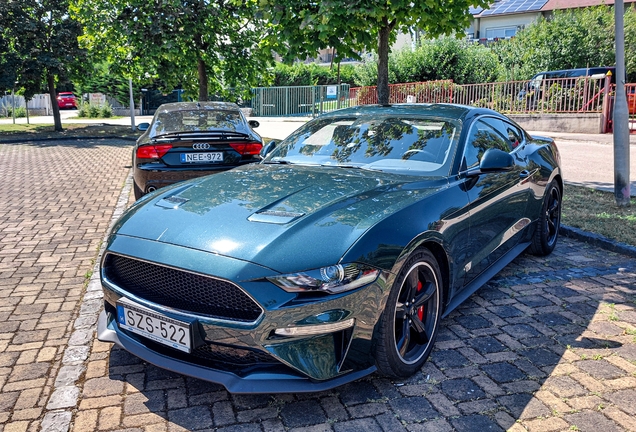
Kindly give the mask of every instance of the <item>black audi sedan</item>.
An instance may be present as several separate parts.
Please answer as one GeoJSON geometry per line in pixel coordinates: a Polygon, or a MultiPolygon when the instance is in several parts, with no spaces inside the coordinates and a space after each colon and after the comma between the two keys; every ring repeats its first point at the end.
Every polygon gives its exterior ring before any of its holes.
{"type": "Polygon", "coordinates": [[[137,140],[133,150],[132,161],[134,182],[133,186],[136,199],[159,188],[184,180],[228,170],[235,167],[261,160],[259,154],[263,146],[263,139],[252,130],[260,125],[256,120],[247,121],[237,104],[224,102],[179,102],[160,105],[150,123],[140,123],[138,129],[146,132],[137,140]]]}

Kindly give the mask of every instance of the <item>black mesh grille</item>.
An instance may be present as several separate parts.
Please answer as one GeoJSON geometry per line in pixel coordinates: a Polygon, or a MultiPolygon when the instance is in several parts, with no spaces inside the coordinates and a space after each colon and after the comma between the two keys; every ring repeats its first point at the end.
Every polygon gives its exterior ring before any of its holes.
{"type": "Polygon", "coordinates": [[[191,355],[202,359],[237,365],[256,365],[264,363],[275,363],[272,357],[266,353],[213,344],[207,344],[192,350],[191,355]]]}
{"type": "Polygon", "coordinates": [[[253,322],[260,316],[262,311],[258,304],[234,284],[210,277],[203,276],[187,272],[113,254],[108,254],[104,263],[105,276],[113,283],[124,290],[138,297],[157,304],[215,318],[246,322],[253,322]]]}

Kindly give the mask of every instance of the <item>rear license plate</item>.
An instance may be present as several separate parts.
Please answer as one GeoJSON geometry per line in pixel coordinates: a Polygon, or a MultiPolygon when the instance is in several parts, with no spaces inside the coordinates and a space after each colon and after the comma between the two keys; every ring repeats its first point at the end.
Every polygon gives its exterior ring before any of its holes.
{"type": "Polygon", "coordinates": [[[189,323],[176,320],[155,311],[132,302],[125,298],[120,298],[117,304],[117,321],[120,327],[145,337],[154,341],[188,353],[191,351],[191,332],[189,323]]]}
{"type": "Polygon", "coordinates": [[[223,152],[210,152],[208,153],[180,153],[180,159],[182,163],[194,163],[217,162],[223,162],[223,152]]]}

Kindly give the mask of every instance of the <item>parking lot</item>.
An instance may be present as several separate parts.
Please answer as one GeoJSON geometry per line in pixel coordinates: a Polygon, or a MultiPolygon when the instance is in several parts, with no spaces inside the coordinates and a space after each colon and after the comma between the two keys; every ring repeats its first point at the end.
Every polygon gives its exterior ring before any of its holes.
{"type": "Polygon", "coordinates": [[[545,259],[523,254],[443,321],[435,351],[420,373],[407,380],[393,381],[374,375],[331,391],[306,394],[258,395],[231,395],[220,386],[174,374],[145,363],[126,352],[94,339],[94,322],[101,305],[99,283],[93,272],[98,253],[111,220],[129,203],[130,141],[109,140],[67,141],[0,144],[0,295],[4,300],[0,305],[0,432],[52,430],[90,431],[94,430],[163,431],[200,430],[237,431],[480,431],[484,430],[543,431],[636,431],[636,263],[633,259],[562,237],[556,251],[545,259]]]}

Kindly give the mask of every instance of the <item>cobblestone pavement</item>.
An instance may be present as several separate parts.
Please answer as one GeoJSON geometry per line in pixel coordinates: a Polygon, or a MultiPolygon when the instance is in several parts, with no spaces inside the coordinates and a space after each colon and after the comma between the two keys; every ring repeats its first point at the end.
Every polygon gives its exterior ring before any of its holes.
{"type": "Polygon", "coordinates": [[[129,169],[131,142],[101,141],[61,141],[20,144],[0,144],[0,274],[0,431],[37,431],[54,385],[79,307],[81,296],[129,169]]]}
{"type": "Polygon", "coordinates": [[[83,144],[0,146],[0,196],[6,207],[0,211],[0,296],[10,300],[0,303],[0,432],[37,429],[55,430],[54,416],[67,413],[71,431],[113,430],[146,431],[216,430],[220,431],[481,431],[485,430],[542,431],[636,431],[636,261],[564,237],[550,258],[521,256],[443,321],[435,351],[420,373],[407,380],[393,381],[374,375],[327,392],[307,394],[263,395],[231,395],[219,386],[164,371],[106,343],[87,338],[85,360],[73,362],[73,368],[64,370],[79,325],[85,304],[95,304],[90,285],[80,311],[81,298],[92,263],[127,173],[128,145],[102,142],[83,144]],[[55,396],[71,371],[77,375],[75,404],[60,404],[55,396]]]}

